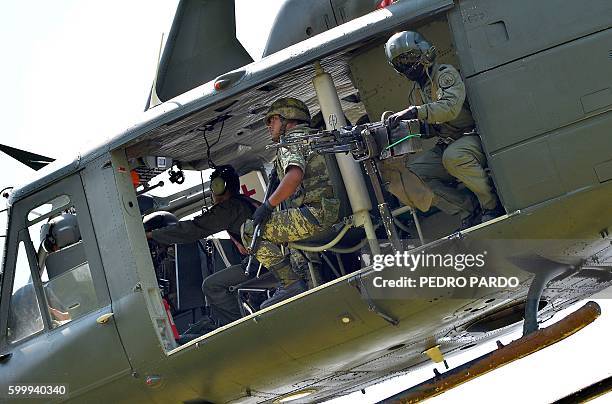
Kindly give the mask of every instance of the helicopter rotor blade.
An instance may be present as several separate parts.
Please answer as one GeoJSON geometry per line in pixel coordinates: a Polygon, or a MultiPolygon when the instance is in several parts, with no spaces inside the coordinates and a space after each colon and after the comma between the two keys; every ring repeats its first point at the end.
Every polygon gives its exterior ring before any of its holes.
{"type": "Polygon", "coordinates": [[[0,144],[0,150],[23,164],[24,164],[36,171],[37,171],[44,167],[55,160],[55,159],[34,153],[4,145],[0,144]]]}

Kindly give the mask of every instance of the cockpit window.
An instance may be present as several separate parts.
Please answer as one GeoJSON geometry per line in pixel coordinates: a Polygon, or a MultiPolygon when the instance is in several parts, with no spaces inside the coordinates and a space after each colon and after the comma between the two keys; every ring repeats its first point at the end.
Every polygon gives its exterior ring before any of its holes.
{"type": "Polygon", "coordinates": [[[35,221],[37,219],[43,216],[47,215],[53,211],[60,209],[66,206],[70,203],[70,198],[66,195],[61,195],[48,202],[33,209],[29,211],[27,218],[29,222],[35,221]]]}
{"type": "Polygon", "coordinates": [[[43,214],[32,223],[28,228],[31,239],[37,251],[37,262],[51,322],[52,327],[56,328],[98,308],[99,306],[77,219],[77,212],[74,206],[70,206],[70,199],[64,195],[68,203],[63,210],[57,211],[57,205],[52,201],[29,212],[41,212],[45,206],[52,205],[50,212],[56,212],[47,217],[43,214]]]}
{"type": "Polygon", "coordinates": [[[0,266],[0,275],[3,271],[3,268],[5,249],[7,231],[8,227],[8,212],[7,208],[0,208],[0,266]]]}
{"type": "Polygon", "coordinates": [[[44,328],[40,307],[37,297],[27,256],[23,240],[19,244],[15,270],[15,274],[12,291],[9,314],[7,336],[9,343],[13,343],[23,339],[40,331],[44,328]]]}

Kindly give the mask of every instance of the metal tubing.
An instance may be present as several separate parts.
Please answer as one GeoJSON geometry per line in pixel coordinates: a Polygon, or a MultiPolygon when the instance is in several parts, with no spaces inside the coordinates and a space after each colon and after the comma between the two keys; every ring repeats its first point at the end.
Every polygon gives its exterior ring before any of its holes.
{"type": "Polygon", "coordinates": [[[398,403],[404,404],[420,402],[424,400],[438,395],[459,385],[509,363],[527,356],[544,348],[562,340],[583,328],[592,322],[602,313],[598,304],[592,301],[587,303],[581,308],[556,323],[518,339],[505,346],[498,342],[498,349],[473,360],[384,400],[380,401],[379,404],[398,403]]]}
{"type": "Polygon", "coordinates": [[[425,245],[425,243],[419,220],[416,212],[415,209],[411,208],[410,209],[415,224],[421,245],[425,245]]]}
{"type": "Polygon", "coordinates": [[[392,211],[391,213],[393,217],[396,217],[404,213],[409,212],[412,214],[413,220],[415,224],[421,245],[425,245],[424,237],[421,229],[420,222],[419,220],[415,209],[409,206],[404,206],[399,208],[392,211]]]}
{"type": "Polygon", "coordinates": [[[339,242],[352,226],[351,224],[346,224],[341,230],[335,237],[335,238],[326,244],[319,246],[312,246],[302,245],[298,243],[289,243],[288,247],[304,251],[311,252],[321,252],[329,249],[335,246],[339,242]]]}
{"type": "Polygon", "coordinates": [[[313,288],[319,286],[320,283],[319,282],[317,274],[315,270],[314,266],[311,261],[308,261],[308,268],[309,272],[312,282],[312,286],[313,288]]]}
{"type": "Polygon", "coordinates": [[[402,206],[402,207],[395,209],[391,212],[392,216],[395,217],[396,217],[404,213],[411,211],[413,209],[409,206],[402,206]]]}
{"type": "Polygon", "coordinates": [[[340,255],[339,253],[334,253],[338,263],[340,271],[342,276],[346,275],[346,271],[340,255]]]}
{"type": "MultiPolygon", "coordinates": [[[[373,207],[367,193],[365,181],[358,163],[353,160],[350,156],[343,154],[335,154],[344,183],[354,216],[358,225],[363,224],[373,253],[380,254],[380,248],[377,243],[376,236],[372,222],[368,212],[373,207]]],[[[315,62],[315,76],[312,81],[315,89],[320,106],[321,111],[326,123],[326,128],[329,130],[338,129],[347,125],[345,118],[337,92],[330,74],[325,73],[319,62],[315,62]]]]}
{"type": "Polygon", "coordinates": [[[331,261],[324,253],[321,254],[322,257],[330,267],[337,278],[341,277],[340,273],[338,271],[331,261]]]}
{"type": "Polygon", "coordinates": [[[329,251],[340,254],[349,254],[357,251],[363,248],[367,244],[368,240],[363,238],[360,242],[355,245],[351,247],[343,248],[336,247],[332,248],[329,249],[329,251]]]}

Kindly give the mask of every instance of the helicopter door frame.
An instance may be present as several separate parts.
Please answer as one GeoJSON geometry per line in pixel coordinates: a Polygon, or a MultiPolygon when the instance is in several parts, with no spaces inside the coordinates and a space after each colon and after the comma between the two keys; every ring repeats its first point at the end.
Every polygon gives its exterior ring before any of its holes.
{"type": "MultiPolygon", "coordinates": [[[[78,396],[98,386],[131,374],[131,366],[112,318],[104,323],[99,321],[102,316],[111,314],[113,310],[105,275],[80,175],[76,173],[16,202],[11,206],[7,238],[6,261],[0,308],[0,355],[6,355],[0,366],[0,379],[9,383],[67,383],[68,379],[57,378],[62,374],[70,375],[69,386],[71,397],[78,396]],[[52,307],[46,295],[38,266],[36,249],[30,237],[29,228],[41,218],[28,221],[28,212],[63,195],[69,196],[71,202],[64,207],[74,207],[85,253],[97,302],[89,312],[84,312],[77,317],[54,328],[49,311],[44,306],[52,307]],[[15,342],[9,342],[7,336],[8,319],[19,245],[24,242],[36,297],[44,326],[42,330],[15,342]],[[91,366],[92,362],[96,364],[95,370],[91,366]]],[[[62,209],[56,209],[47,214],[53,216],[61,213],[62,209]]]]}

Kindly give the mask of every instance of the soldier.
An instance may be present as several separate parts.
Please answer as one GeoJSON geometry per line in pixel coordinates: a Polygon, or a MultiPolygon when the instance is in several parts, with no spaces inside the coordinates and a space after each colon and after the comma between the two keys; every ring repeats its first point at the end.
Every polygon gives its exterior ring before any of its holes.
{"type": "MultiPolygon", "coordinates": [[[[214,205],[206,212],[194,218],[147,232],[147,238],[164,244],[183,243],[190,243],[221,231],[226,230],[242,255],[246,255],[247,251],[240,241],[240,229],[244,222],[251,217],[253,213],[260,204],[253,199],[240,194],[240,186],[239,177],[232,166],[228,165],[217,166],[210,177],[210,184],[214,205]]],[[[244,269],[239,265],[234,265],[214,273],[205,278],[202,286],[203,292],[211,309],[211,318],[206,318],[192,326],[182,337],[182,343],[219,326],[227,324],[241,317],[236,295],[228,292],[228,287],[250,279],[244,275],[244,269]]]]}
{"type": "MultiPolygon", "coordinates": [[[[300,252],[291,250],[289,256],[282,253],[281,244],[303,240],[328,231],[338,221],[339,201],[335,199],[331,181],[328,175],[324,157],[309,150],[298,146],[278,149],[274,168],[280,181],[272,194],[255,212],[252,221],[245,223],[244,234],[245,242],[250,243],[255,226],[262,224],[262,237],[255,257],[265,266],[276,274],[279,280],[280,286],[272,297],[262,304],[263,308],[300,293],[308,289],[304,280],[307,264],[305,258],[300,252]],[[286,207],[276,211],[274,209],[284,202],[286,207]]],[[[307,106],[300,100],[293,98],[282,98],[273,102],[265,118],[266,124],[274,142],[291,139],[292,136],[297,136],[312,132],[309,126],[311,117],[307,106]]]]}
{"type": "MultiPolygon", "coordinates": [[[[406,31],[393,35],[385,44],[385,52],[388,60],[395,70],[413,82],[412,89],[409,94],[409,107],[390,116],[388,121],[393,127],[399,120],[418,119],[422,122],[422,132],[425,137],[439,136],[439,140],[433,148],[417,158],[407,168],[428,184],[433,192],[432,204],[450,215],[459,214],[462,220],[462,229],[474,225],[479,211],[470,192],[457,189],[453,183],[455,179],[459,180],[477,197],[482,213],[481,221],[485,222],[503,214],[503,210],[490,184],[488,177],[483,168],[486,164],[486,157],[483,151],[478,134],[474,132],[475,124],[466,99],[465,86],[457,70],[452,65],[435,63],[436,51],[418,32],[406,31]]],[[[398,195],[398,190],[391,187],[390,191],[398,195]]],[[[404,193],[409,194],[409,190],[403,189],[404,193]]]]}
{"type": "Polygon", "coordinates": [[[233,167],[229,165],[217,166],[210,177],[210,184],[214,205],[206,212],[190,220],[181,221],[177,224],[163,227],[146,233],[148,239],[152,239],[163,244],[190,243],[227,229],[231,238],[236,241],[237,247],[242,254],[246,254],[246,250],[240,242],[240,227],[252,214],[259,205],[257,201],[240,194],[240,185],[239,178],[233,167]]]}

